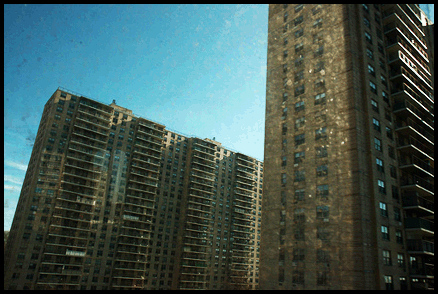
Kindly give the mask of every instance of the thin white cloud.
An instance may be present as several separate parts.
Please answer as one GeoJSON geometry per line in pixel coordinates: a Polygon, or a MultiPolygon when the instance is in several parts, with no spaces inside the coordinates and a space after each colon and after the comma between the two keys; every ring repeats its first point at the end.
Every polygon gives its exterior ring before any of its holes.
{"type": "Polygon", "coordinates": [[[5,161],[5,164],[11,167],[13,167],[20,170],[26,171],[28,166],[24,164],[19,163],[10,161],[5,161]]]}
{"type": "Polygon", "coordinates": [[[7,182],[8,182],[21,185],[23,184],[23,180],[9,175],[4,175],[4,181],[7,182]]]}
{"type": "Polygon", "coordinates": [[[8,190],[17,191],[19,192],[21,189],[22,188],[18,186],[4,185],[4,190],[8,190]]]}

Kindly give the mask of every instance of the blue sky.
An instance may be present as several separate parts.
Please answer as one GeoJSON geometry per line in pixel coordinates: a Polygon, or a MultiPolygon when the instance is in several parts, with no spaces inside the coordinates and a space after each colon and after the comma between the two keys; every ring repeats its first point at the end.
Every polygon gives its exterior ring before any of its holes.
{"type": "MultiPolygon", "coordinates": [[[[117,104],[133,110],[135,114],[164,124],[169,129],[185,135],[191,135],[203,138],[215,138],[227,148],[247,154],[258,159],[263,160],[266,75],[268,5],[28,5],[4,5],[4,210],[4,230],[10,229],[44,105],[55,90],[60,86],[108,104],[115,98],[117,104]]],[[[428,12],[434,12],[432,4],[428,12]]]]}
{"type": "Polygon", "coordinates": [[[20,5],[4,5],[4,187],[5,198],[4,230],[10,229],[44,105],[56,89],[60,86],[108,104],[115,98],[117,104],[133,110],[135,114],[164,124],[173,131],[202,138],[214,138],[229,149],[242,152],[258,159],[263,160],[266,73],[268,5],[20,5]]]}

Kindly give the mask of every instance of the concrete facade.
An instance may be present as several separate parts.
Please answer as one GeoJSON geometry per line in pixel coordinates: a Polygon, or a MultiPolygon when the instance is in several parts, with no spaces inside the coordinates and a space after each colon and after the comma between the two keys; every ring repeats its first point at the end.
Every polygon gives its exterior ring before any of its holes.
{"type": "MultiPolygon", "coordinates": [[[[417,282],[415,276],[409,274],[411,255],[406,249],[407,243],[420,237],[409,236],[404,232],[403,217],[410,216],[403,209],[400,193],[409,194],[399,180],[401,174],[399,156],[396,152],[398,135],[394,109],[399,100],[392,99],[391,94],[399,84],[390,80],[394,74],[390,65],[392,50],[388,38],[396,14],[408,19],[407,12],[419,11],[417,6],[344,4],[270,4],[269,12],[266,114],[265,137],[265,168],[260,275],[260,289],[405,289],[411,281],[417,282]]],[[[433,279],[424,276],[420,287],[433,288],[433,279]]],[[[418,31],[419,40],[425,39],[418,31]]],[[[427,69],[423,75],[431,75],[427,69]]],[[[426,111],[423,117],[431,116],[426,111]]],[[[426,192],[422,197],[430,198],[426,192]]],[[[421,23],[414,21],[421,29],[421,23]]]]}
{"type": "Polygon", "coordinates": [[[64,89],[58,89],[46,103],[5,251],[5,289],[74,289],[78,290],[123,289],[257,289],[258,274],[263,166],[262,162],[241,153],[230,150],[213,140],[186,136],[166,129],[163,125],[135,115],[130,110],[112,103],[108,105],[64,89]]]}

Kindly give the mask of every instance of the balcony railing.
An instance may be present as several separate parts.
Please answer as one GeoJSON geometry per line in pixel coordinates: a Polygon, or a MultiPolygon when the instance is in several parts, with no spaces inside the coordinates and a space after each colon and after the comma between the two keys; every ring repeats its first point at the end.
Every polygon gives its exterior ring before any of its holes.
{"type": "Polygon", "coordinates": [[[405,209],[409,207],[422,207],[426,209],[434,212],[434,202],[427,200],[424,198],[418,196],[417,193],[412,192],[408,192],[403,194],[403,206],[405,209]]]}
{"type": "Polygon", "coordinates": [[[425,171],[429,173],[434,174],[434,169],[429,163],[424,161],[413,155],[406,157],[401,157],[400,160],[400,169],[402,166],[415,165],[416,165],[425,171]]]}
{"type": "Polygon", "coordinates": [[[417,185],[430,192],[434,193],[434,184],[430,183],[430,182],[416,175],[412,175],[408,176],[403,176],[400,180],[401,187],[406,186],[417,185]]]}
{"type": "Polygon", "coordinates": [[[425,219],[419,218],[405,218],[405,222],[404,222],[406,230],[407,229],[420,229],[429,231],[433,233],[434,233],[434,223],[431,221],[425,219]]]}
{"type": "Polygon", "coordinates": [[[402,109],[407,109],[414,113],[417,117],[419,119],[429,127],[429,128],[433,129],[434,127],[434,121],[433,119],[429,117],[432,113],[419,109],[421,108],[417,107],[412,103],[406,100],[403,101],[395,104],[394,103],[393,110],[395,112],[402,109]]]}
{"type": "Polygon", "coordinates": [[[434,134],[426,129],[422,126],[410,118],[408,118],[404,120],[397,120],[395,124],[395,129],[396,131],[403,128],[408,127],[410,127],[417,131],[420,134],[429,140],[429,141],[434,142],[434,134]]]}
{"type": "Polygon", "coordinates": [[[424,240],[410,239],[412,240],[407,240],[407,249],[408,251],[421,252],[427,253],[434,254],[434,243],[429,241],[424,240]]]}
{"type": "Polygon", "coordinates": [[[422,143],[418,140],[411,136],[404,137],[400,136],[398,139],[398,146],[396,147],[405,147],[409,145],[411,145],[420,150],[425,154],[433,159],[434,157],[434,151],[433,149],[428,147],[424,144],[422,143]]]}

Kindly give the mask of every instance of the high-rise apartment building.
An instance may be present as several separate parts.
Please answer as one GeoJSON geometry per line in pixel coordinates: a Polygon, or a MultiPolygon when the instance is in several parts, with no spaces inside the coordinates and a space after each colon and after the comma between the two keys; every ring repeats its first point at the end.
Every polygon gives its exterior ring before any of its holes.
{"type": "Polygon", "coordinates": [[[434,136],[433,27],[416,4],[270,4],[269,11],[264,189],[260,270],[260,289],[434,289],[434,136]]]}
{"type": "Polygon", "coordinates": [[[185,136],[166,129],[163,125],[135,115],[129,110],[113,103],[108,105],[63,89],[58,89],[46,103],[5,251],[5,289],[256,289],[258,284],[258,274],[263,168],[262,162],[238,152],[233,152],[214,140],[185,136]]]}

